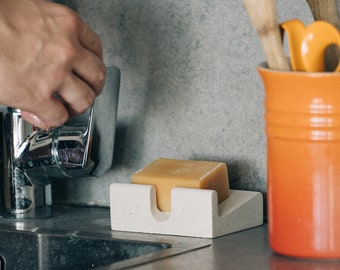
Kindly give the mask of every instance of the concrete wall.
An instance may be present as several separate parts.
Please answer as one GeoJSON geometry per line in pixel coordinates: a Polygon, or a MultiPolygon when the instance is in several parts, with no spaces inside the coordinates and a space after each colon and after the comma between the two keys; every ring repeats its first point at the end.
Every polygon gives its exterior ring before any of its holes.
{"type": "MultiPolygon", "coordinates": [[[[131,174],[158,157],[222,161],[228,164],[231,188],[266,192],[266,143],[264,131],[263,106],[264,97],[262,84],[256,70],[256,65],[264,60],[262,49],[241,0],[67,0],[58,2],[68,5],[79,13],[97,32],[101,36],[105,50],[105,60],[108,65],[117,65],[121,70],[121,85],[113,169],[104,177],[84,179],[66,180],[54,184],[54,200],[60,202],[105,205],[109,203],[108,189],[111,182],[129,182],[131,174]]],[[[294,18],[298,18],[309,24],[312,20],[311,14],[305,1],[279,0],[277,4],[280,22],[294,18]]]]}

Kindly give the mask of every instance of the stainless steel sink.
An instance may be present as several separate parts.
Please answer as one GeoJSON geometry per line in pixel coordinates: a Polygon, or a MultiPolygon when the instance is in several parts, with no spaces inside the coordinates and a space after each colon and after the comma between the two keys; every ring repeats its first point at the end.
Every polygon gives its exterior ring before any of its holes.
{"type": "MultiPolygon", "coordinates": [[[[183,237],[176,237],[135,233],[113,232],[105,226],[88,226],[89,231],[84,230],[83,220],[84,214],[73,216],[72,223],[64,226],[68,229],[60,229],[62,222],[53,222],[53,218],[49,220],[42,221],[39,226],[39,222],[22,222],[6,221],[0,220],[0,270],[23,269],[39,269],[43,270],[54,269],[109,269],[123,269],[138,265],[147,263],[167,257],[176,255],[210,245],[210,241],[203,239],[199,239],[183,237]]],[[[98,224],[107,222],[107,219],[97,219],[98,224]]],[[[58,220],[58,216],[54,219],[58,220]]]]}

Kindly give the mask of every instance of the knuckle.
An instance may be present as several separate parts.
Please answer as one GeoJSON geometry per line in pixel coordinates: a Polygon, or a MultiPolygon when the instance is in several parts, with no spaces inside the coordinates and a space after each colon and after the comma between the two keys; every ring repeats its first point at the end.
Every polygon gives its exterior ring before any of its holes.
{"type": "Polygon", "coordinates": [[[92,42],[92,46],[90,47],[93,47],[95,52],[97,52],[99,58],[102,59],[103,59],[103,47],[101,39],[98,37],[96,37],[92,42]]]}
{"type": "Polygon", "coordinates": [[[59,59],[63,62],[69,62],[74,60],[75,59],[76,59],[78,52],[78,50],[71,41],[67,40],[65,40],[62,45],[60,49],[59,56],[60,57],[59,59]]]}
{"type": "Polygon", "coordinates": [[[67,6],[61,6],[62,17],[64,25],[69,29],[74,30],[72,31],[77,31],[78,27],[79,27],[80,19],[78,15],[71,9],[66,7],[67,6]]]}
{"type": "Polygon", "coordinates": [[[87,104],[87,107],[90,107],[94,102],[96,98],[96,96],[94,92],[92,90],[91,92],[88,96],[87,102],[88,100],[87,104]]]}
{"type": "Polygon", "coordinates": [[[95,33],[91,27],[85,23],[84,23],[80,25],[79,26],[79,32],[80,38],[86,47],[90,50],[98,57],[101,59],[103,58],[103,45],[101,40],[97,33],[95,33]]]}
{"type": "Polygon", "coordinates": [[[106,68],[104,64],[101,69],[100,67],[97,71],[96,80],[95,84],[96,86],[96,91],[95,91],[98,96],[101,92],[104,86],[105,81],[106,77],[106,68]]]}
{"type": "Polygon", "coordinates": [[[76,33],[79,26],[79,19],[77,15],[71,10],[65,9],[64,12],[64,21],[63,23],[65,28],[69,30],[69,34],[65,35],[61,35],[59,36],[57,41],[54,46],[56,55],[60,61],[64,62],[68,62],[74,60],[78,54],[79,48],[78,43],[76,39],[77,34],[76,33]]]}
{"type": "Polygon", "coordinates": [[[95,95],[92,91],[87,97],[88,98],[81,99],[81,101],[79,100],[77,104],[70,104],[69,107],[69,111],[72,116],[76,116],[82,114],[87,111],[90,106],[94,103],[95,99],[95,95]]]}
{"type": "Polygon", "coordinates": [[[86,99],[82,105],[81,113],[85,112],[94,102],[95,100],[95,95],[89,95],[87,99],[86,99]]]}
{"type": "Polygon", "coordinates": [[[96,95],[98,96],[102,91],[105,83],[106,73],[106,68],[104,64],[96,70],[96,75],[95,73],[94,79],[92,83],[92,87],[95,92],[96,95]]]}
{"type": "Polygon", "coordinates": [[[76,60],[78,53],[78,49],[74,42],[68,38],[64,37],[65,38],[60,38],[56,43],[52,44],[50,48],[51,58],[53,59],[54,63],[60,64],[63,66],[67,64],[69,64],[76,60]]]}

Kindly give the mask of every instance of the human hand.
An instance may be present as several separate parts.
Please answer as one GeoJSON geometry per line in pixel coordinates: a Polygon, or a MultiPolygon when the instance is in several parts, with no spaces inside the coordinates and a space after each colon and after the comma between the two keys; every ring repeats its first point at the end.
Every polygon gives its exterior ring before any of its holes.
{"type": "Polygon", "coordinates": [[[0,0],[0,34],[1,38],[0,47],[0,103],[21,110],[23,118],[34,125],[44,129],[61,125],[70,117],[83,113],[92,105],[96,97],[101,93],[105,78],[105,66],[102,59],[102,47],[100,39],[87,24],[83,22],[75,12],[64,6],[43,0],[0,0]]]}

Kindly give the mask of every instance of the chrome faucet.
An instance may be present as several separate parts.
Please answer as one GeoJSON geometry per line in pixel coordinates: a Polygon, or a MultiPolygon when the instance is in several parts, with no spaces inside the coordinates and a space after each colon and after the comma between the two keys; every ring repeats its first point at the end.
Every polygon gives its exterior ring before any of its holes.
{"type": "Polygon", "coordinates": [[[52,213],[52,199],[51,184],[55,179],[78,178],[89,176],[100,177],[110,170],[113,159],[119,90],[120,86],[120,68],[113,66],[108,66],[106,80],[102,94],[95,100],[97,105],[92,107],[83,114],[69,120],[62,126],[45,131],[37,129],[23,119],[20,110],[8,108],[4,118],[0,111],[0,218],[27,219],[37,219],[50,217],[52,213]]]}
{"type": "Polygon", "coordinates": [[[52,216],[51,180],[59,178],[63,178],[82,177],[90,175],[94,165],[90,157],[90,153],[92,141],[94,110],[93,105],[86,113],[81,116],[70,120],[62,126],[45,131],[37,129],[23,119],[20,110],[9,108],[5,116],[2,120],[0,148],[0,161],[1,165],[0,172],[0,217],[9,218],[26,219],[46,218],[52,216]]]}

